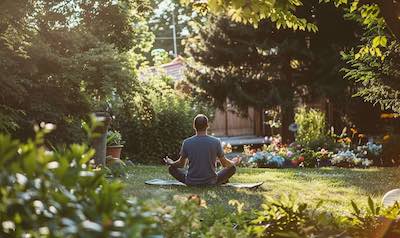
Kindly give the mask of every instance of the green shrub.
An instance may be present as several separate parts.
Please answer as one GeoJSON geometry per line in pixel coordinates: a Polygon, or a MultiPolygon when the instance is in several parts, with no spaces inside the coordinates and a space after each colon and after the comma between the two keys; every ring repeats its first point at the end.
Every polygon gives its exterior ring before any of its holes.
{"type": "Polygon", "coordinates": [[[348,216],[344,220],[348,223],[347,228],[349,234],[351,234],[351,237],[379,237],[392,238],[399,237],[400,233],[400,224],[399,220],[400,212],[400,207],[398,203],[391,207],[386,208],[382,207],[378,204],[375,204],[369,196],[368,201],[368,207],[364,208],[358,207],[355,202],[351,201],[353,212],[348,216]]]}
{"type": "Polygon", "coordinates": [[[1,222],[0,237],[146,237],[161,234],[161,229],[153,218],[145,213],[150,210],[145,204],[141,204],[135,201],[128,201],[122,194],[123,185],[117,181],[107,181],[102,170],[98,171],[93,170],[87,163],[93,157],[94,151],[85,145],[72,144],[67,148],[58,152],[48,151],[43,145],[43,137],[46,131],[39,130],[35,139],[24,143],[12,139],[7,135],[0,135],[0,218],[1,222]]]}
{"type": "Polygon", "coordinates": [[[333,139],[328,136],[326,125],[325,117],[324,113],[314,109],[307,109],[304,107],[300,107],[295,116],[295,121],[298,126],[298,129],[296,135],[296,142],[303,146],[313,150],[317,150],[321,148],[325,148],[332,147],[334,142],[333,139]]]}
{"type": "Polygon", "coordinates": [[[194,100],[187,95],[172,88],[162,79],[154,78],[142,83],[142,92],[136,98],[132,99],[133,103],[127,104],[129,107],[122,107],[116,114],[116,119],[113,124],[121,133],[126,143],[123,153],[134,161],[146,163],[159,163],[160,159],[167,155],[173,158],[177,156],[183,139],[193,134],[192,121],[195,115],[199,113],[209,114],[210,110],[201,103],[194,100]]]}
{"type": "Polygon", "coordinates": [[[371,198],[368,198],[368,207],[364,208],[359,208],[352,200],[353,212],[347,215],[336,215],[323,211],[319,208],[322,202],[313,207],[306,203],[296,201],[293,197],[283,196],[278,198],[270,198],[257,210],[244,211],[242,208],[243,204],[236,201],[232,203],[237,207],[236,211],[230,212],[226,210],[215,214],[214,209],[204,209],[201,224],[198,228],[200,234],[191,237],[290,237],[298,238],[303,237],[323,238],[328,237],[356,238],[373,237],[399,237],[400,225],[398,218],[400,214],[400,207],[397,203],[394,207],[384,208],[379,205],[374,203],[371,198]],[[217,234],[226,234],[226,236],[221,236],[217,234]]]}

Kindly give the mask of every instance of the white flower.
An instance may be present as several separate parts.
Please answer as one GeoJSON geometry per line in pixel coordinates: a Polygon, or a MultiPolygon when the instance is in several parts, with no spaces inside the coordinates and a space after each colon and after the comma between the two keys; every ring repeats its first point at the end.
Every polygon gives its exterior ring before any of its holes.
{"type": "Polygon", "coordinates": [[[28,180],[26,176],[22,174],[18,173],[16,175],[17,184],[18,183],[22,185],[25,185],[26,184],[28,180]]]}
{"type": "Polygon", "coordinates": [[[370,167],[368,166],[372,165],[373,161],[371,160],[366,159],[362,161],[362,165],[366,167],[370,167]]]}
{"type": "Polygon", "coordinates": [[[55,161],[51,161],[53,162],[49,162],[47,165],[47,168],[50,169],[55,169],[59,167],[59,162],[55,161]]]}
{"type": "Polygon", "coordinates": [[[3,230],[7,232],[13,230],[15,230],[15,223],[12,221],[3,221],[2,224],[3,230]]]}

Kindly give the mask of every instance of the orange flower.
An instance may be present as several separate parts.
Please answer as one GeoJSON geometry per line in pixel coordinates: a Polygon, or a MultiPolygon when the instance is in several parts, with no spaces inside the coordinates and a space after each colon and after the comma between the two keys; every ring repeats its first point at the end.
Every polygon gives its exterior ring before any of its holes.
{"type": "Polygon", "coordinates": [[[391,135],[386,134],[383,138],[384,142],[385,141],[389,140],[390,136],[391,135]]]}
{"type": "Polygon", "coordinates": [[[357,133],[357,130],[354,128],[350,128],[350,129],[352,133],[353,134],[357,133]]]}
{"type": "Polygon", "coordinates": [[[379,116],[383,119],[386,118],[390,118],[390,114],[386,113],[383,113],[379,116]]]}
{"type": "Polygon", "coordinates": [[[349,144],[350,142],[351,144],[351,139],[349,137],[345,137],[347,138],[344,138],[344,142],[349,144]]]}
{"type": "Polygon", "coordinates": [[[365,138],[365,135],[363,134],[358,134],[358,137],[361,138],[365,138]]]}
{"type": "Polygon", "coordinates": [[[392,119],[390,118],[395,118],[399,117],[399,114],[395,113],[383,113],[379,116],[383,119],[387,119],[386,118],[392,119]]]}

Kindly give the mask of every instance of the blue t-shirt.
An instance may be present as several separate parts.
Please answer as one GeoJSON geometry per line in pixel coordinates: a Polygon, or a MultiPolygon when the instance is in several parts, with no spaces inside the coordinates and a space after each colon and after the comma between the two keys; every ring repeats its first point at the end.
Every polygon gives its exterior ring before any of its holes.
{"type": "Polygon", "coordinates": [[[186,184],[192,185],[211,184],[215,184],[217,180],[216,167],[216,158],[224,155],[221,143],[219,139],[211,136],[206,135],[202,136],[195,135],[191,137],[184,140],[182,145],[180,154],[183,158],[187,158],[189,162],[189,166],[188,171],[186,175],[186,184]]]}

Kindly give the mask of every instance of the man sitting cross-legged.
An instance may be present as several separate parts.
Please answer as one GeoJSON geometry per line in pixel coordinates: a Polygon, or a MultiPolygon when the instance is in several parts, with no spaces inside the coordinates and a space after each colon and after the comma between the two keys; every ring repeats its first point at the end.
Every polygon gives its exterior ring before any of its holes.
{"type": "Polygon", "coordinates": [[[235,165],[239,164],[241,160],[239,157],[229,160],[225,157],[220,140],[214,137],[207,135],[208,119],[205,115],[199,114],[194,119],[193,126],[196,131],[196,135],[186,139],[183,141],[180,153],[180,157],[178,160],[174,161],[168,158],[164,158],[164,162],[169,166],[169,173],[179,181],[188,185],[213,185],[227,183],[229,179],[236,171],[235,165]],[[216,173],[216,163],[217,159],[219,160],[224,169],[216,173]],[[189,165],[187,173],[185,173],[178,168],[183,168],[187,160],[189,161],[189,165]]]}

